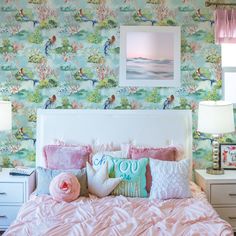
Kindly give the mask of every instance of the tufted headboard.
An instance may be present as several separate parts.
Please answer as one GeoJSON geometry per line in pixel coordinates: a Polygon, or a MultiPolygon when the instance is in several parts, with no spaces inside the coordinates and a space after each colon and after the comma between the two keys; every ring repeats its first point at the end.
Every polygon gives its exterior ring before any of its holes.
{"type": "Polygon", "coordinates": [[[152,146],[164,146],[168,144],[175,144],[183,146],[187,158],[192,158],[192,114],[190,110],[80,110],[48,109],[50,110],[39,109],[37,113],[36,162],[36,166],[44,166],[44,162],[42,156],[42,150],[45,145],[53,143],[55,139],[67,142],[71,141],[84,144],[90,144],[95,140],[99,140],[100,143],[108,143],[112,142],[116,144],[133,141],[137,144],[152,146]]]}

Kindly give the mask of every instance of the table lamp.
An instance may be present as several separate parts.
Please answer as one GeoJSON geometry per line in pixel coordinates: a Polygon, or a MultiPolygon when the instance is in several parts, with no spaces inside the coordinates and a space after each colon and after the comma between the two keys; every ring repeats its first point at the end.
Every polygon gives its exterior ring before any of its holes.
{"type": "Polygon", "coordinates": [[[234,123],[233,104],[223,101],[203,101],[199,103],[198,116],[198,131],[204,133],[212,134],[213,138],[212,147],[212,153],[213,163],[212,167],[206,169],[208,174],[223,174],[224,170],[221,167],[219,156],[219,144],[218,139],[219,135],[227,133],[234,132],[235,128],[234,123]]]}
{"type": "MultiPolygon", "coordinates": [[[[10,101],[0,101],[0,134],[4,131],[8,131],[12,129],[12,106],[10,101]]],[[[0,171],[2,170],[0,164],[0,171]]]]}

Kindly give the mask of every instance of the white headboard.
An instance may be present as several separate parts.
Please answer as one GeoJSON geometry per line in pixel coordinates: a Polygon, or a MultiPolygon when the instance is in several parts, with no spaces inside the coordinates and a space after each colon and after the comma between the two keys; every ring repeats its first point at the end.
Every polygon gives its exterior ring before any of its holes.
{"type": "Polygon", "coordinates": [[[49,144],[53,144],[55,139],[67,142],[71,141],[84,144],[91,144],[95,140],[99,140],[100,143],[108,143],[112,142],[116,144],[134,141],[136,144],[154,146],[164,146],[171,143],[181,145],[183,146],[187,158],[192,158],[192,115],[190,110],[67,110],[62,109],[58,110],[51,109],[49,110],[39,109],[37,113],[36,162],[36,166],[45,166],[42,156],[42,150],[45,145],[49,144]]]}

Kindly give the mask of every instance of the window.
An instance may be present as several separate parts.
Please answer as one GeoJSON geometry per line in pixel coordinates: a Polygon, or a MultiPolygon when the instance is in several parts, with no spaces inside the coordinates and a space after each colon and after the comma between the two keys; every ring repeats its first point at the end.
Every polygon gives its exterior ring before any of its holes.
{"type": "Polygon", "coordinates": [[[223,98],[224,100],[233,103],[235,107],[236,105],[236,44],[223,44],[221,45],[222,53],[222,70],[223,82],[222,80],[223,98]]]}

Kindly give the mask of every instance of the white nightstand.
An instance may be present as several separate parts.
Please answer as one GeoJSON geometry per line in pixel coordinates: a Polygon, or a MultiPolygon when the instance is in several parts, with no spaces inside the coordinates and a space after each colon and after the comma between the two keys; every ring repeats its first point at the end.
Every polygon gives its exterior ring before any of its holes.
{"type": "Polygon", "coordinates": [[[195,176],[196,182],[202,189],[206,193],[208,200],[214,208],[217,211],[221,218],[225,220],[231,224],[236,233],[236,171],[232,170],[225,170],[225,173],[222,175],[211,175],[206,173],[206,170],[195,170],[195,176]]]}
{"type": "Polygon", "coordinates": [[[15,219],[21,205],[29,199],[29,195],[32,193],[35,188],[35,172],[30,175],[31,176],[13,176],[9,175],[10,168],[4,168],[0,174],[0,231],[6,229],[12,222],[15,219]]]}

